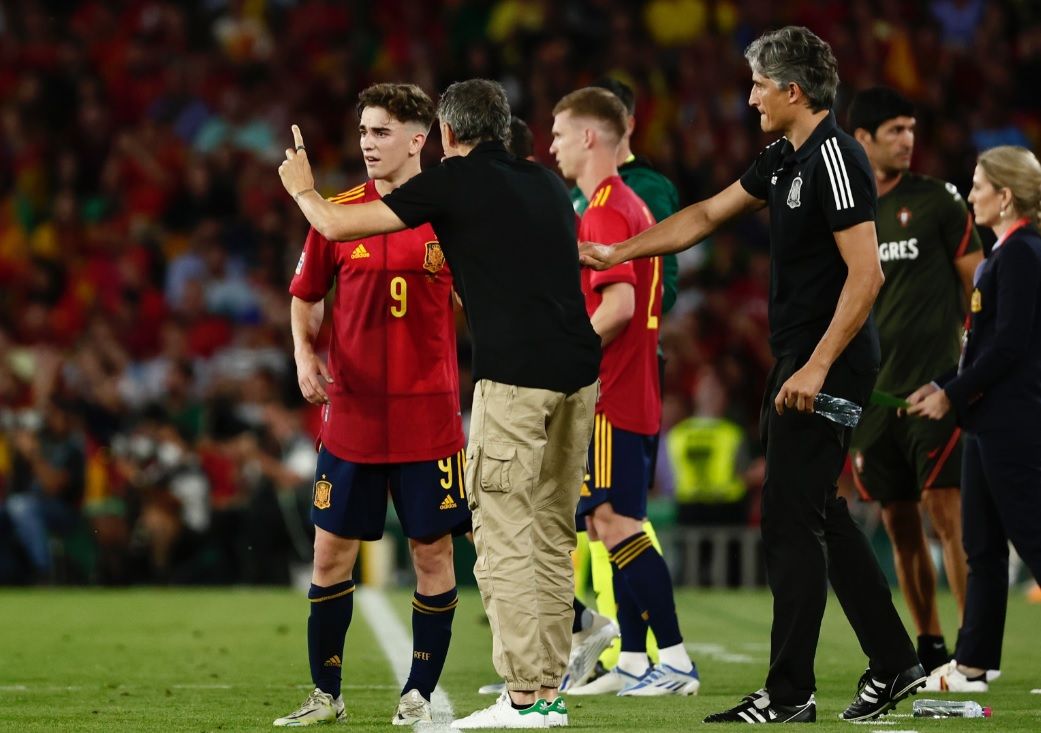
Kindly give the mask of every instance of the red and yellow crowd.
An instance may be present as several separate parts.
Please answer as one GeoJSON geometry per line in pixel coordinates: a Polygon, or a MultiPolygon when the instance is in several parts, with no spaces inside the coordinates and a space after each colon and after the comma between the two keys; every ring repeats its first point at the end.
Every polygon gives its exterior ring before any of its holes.
{"type": "MultiPolygon", "coordinates": [[[[515,112],[533,129],[536,158],[548,164],[553,105],[563,95],[607,73],[637,90],[635,148],[678,185],[683,204],[709,195],[736,178],[765,141],[747,104],[749,72],[741,51],[763,30],[789,23],[806,24],[832,44],[844,75],[837,108],[841,114],[851,91],[878,82],[898,88],[917,104],[916,169],[967,188],[977,150],[997,144],[1041,145],[1041,97],[1026,94],[1041,70],[1041,12],[1030,2],[969,0],[816,2],[749,0],[447,0],[438,3],[230,0],[195,3],[96,0],[61,4],[28,1],[4,8],[0,23],[0,583],[60,578],[107,582],[286,582],[290,560],[308,556],[306,509],[314,462],[313,438],[319,417],[299,396],[292,358],[287,287],[307,228],[274,175],[292,122],[304,129],[323,193],[331,195],[364,180],[354,109],[358,92],[374,81],[414,81],[432,95],[454,80],[480,76],[502,81],[515,112]]],[[[663,430],[693,415],[724,417],[747,433],[750,455],[735,470],[752,490],[761,479],[754,460],[760,397],[771,358],[767,341],[768,252],[765,219],[749,219],[681,257],[680,296],[663,329],[666,369],[663,430]]],[[[683,468],[672,466],[662,448],[657,490],[668,496],[683,468]]],[[[465,394],[469,346],[463,333],[459,348],[465,394]]],[[[431,166],[440,158],[436,140],[423,153],[431,166]]]]}

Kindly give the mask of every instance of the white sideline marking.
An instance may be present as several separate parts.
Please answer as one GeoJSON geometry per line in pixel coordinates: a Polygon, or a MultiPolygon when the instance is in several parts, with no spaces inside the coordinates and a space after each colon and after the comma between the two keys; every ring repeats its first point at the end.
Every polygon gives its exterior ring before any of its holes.
{"type": "MultiPolygon", "coordinates": [[[[364,616],[374,633],[399,682],[403,685],[409,674],[413,650],[411,637],[407,632],[384,594],[379,589],[359,588],[356,595],[356,599],[364,616]]],[[[417,724],[416,728],[431,733],[449,733],[452,729],[448,726],[454,718],[454,710],[448,697],[439,684],[433,692],[431,702],[433,723],[429,724],[417,724]]]]}
{"type": "Polygon", "coordinates": [[[1035,688],[1030,690],[1031,694],[1036,694],[1041,695],[1041,688],[1035,688]]]}
{"type": "Polygon", "coordinates": [[[698,657],[707,658],[727,663],[738,664],[749,664],[760,663],[761,659],[746,654],[730,652],[726,647],[720,644],[710,643],[701,643],[693,642],[685,645],[686,649],[694,656],[696,662],[698,657]]]}

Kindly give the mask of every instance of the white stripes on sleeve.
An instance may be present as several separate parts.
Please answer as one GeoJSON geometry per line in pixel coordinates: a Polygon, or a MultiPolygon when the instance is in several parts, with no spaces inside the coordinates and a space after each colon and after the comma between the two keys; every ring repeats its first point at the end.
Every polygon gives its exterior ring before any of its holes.
{"type": "Polygon", "coordinates": [[[825,141],[821,148],[822,153],[833,193],[836,210],[843,210],[853,208],[854,204],[853,197],[847,172],[842,155],[835,136],[825,141]]]}

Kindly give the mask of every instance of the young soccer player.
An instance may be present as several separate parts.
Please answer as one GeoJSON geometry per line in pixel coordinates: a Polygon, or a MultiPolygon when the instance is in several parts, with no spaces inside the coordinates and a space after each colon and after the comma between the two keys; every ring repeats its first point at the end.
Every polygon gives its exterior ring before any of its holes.
{"type": "MultiPolygon", "coordinates": [[[[643,529],[654,439],[660,427],[660,399],[657,345],[662,289],[661,259],[650,258],[600,272],[582,271],[582,283],[588,314],[605,348],[600,370],[601,394],[596,410],[593,441],[589,453],[590,474],[583,487],[577,514],[584,519],[592,540],[600,540],[609,549],[622,643],[619,661],[614,671],[594,681],[595,689],[571,688],[571,694],[616,692],[623,695],[694,694],[700,685],[697,671],[682,645],[668,568],[643,529]],[[658,665],[650,667],[646,653],[644,618],[654,632],[660,648],[658,665]]],[[[617,149],[626,131],[627,112],[621,101],[607,90],[587,87],[565,96],[554,109],[552,152],[564,176],[575,180],[590,202],[579,225],[580,241],[622,242],[655,224],[647,207],[618,176],[617,149]]]]}
{"type": "MultiPolygon", "coordinates": [[[[345,636],[351,620],[355,587],[351,576],[361,541],[382,537],[389,490],[407,536],[418,580],[413,603],[413,663],[392,722],[397,726],[430,720],[430,699],[446,659],[457,600],[451,537],[470,530],[470,513],[463,484],[463,445],[452,299],[452,277],[432,228],[424,226],[347,242],[331,242],[311,229],[292,284],[292,323],[299,384],[305,399],[325,407],[312,511],[316,532],[314,570],[309,597],[308,650],[314,690],[299,709],[273,722],[277,726],[295,726],[334,721],[344,717],[341,683],[345,636]],[[323,320],[326,295],[334,289],[328,366],[315,352],[315,341],[323,320]]],[[[332,199],[336,204],[348,205],[378,200],[420,172],[420,153],[435,115],[433,102],[415,85],[379,83],[362,92],[358,104],[361,149],[370,180],[332,199]]]]}

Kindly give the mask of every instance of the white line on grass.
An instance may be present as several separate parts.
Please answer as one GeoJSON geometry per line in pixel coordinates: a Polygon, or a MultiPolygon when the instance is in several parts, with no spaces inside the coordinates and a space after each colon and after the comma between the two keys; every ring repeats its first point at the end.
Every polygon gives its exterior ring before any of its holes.
{"type": "MultiPolygon", "coordinates": [[[[409,674],[413,650],[412,641],[384,593],[377,589],[367,588],[359,588],[356,599],[365,618],[375,635],[400,684],[404,684],[409,674]]],[[[448,724],[454,719],[454,712],[450,700],[439,684],[433,692],[431,701],[433,724],[422,726],[424,732],[437,733],[452,731],[448,724]]]]}

